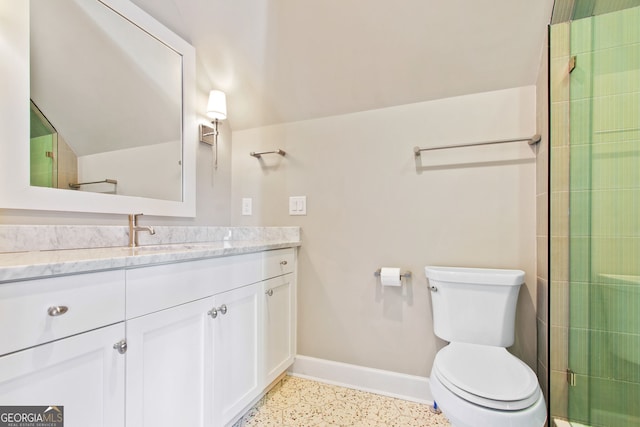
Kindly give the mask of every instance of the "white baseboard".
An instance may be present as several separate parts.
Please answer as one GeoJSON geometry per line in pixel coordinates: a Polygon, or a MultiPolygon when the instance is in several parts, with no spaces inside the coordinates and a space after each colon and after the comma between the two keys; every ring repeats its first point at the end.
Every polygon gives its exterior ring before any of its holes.
{"type": "Polygon", "coordinates": [[[290,375],[314,380],[326,383],[360,390],[373,393],[425,404],[433,404],[433,399],[430,388],[428,378],[381,370],[305,356],[297,355],[293,364],[289,371],[290,375]]]}

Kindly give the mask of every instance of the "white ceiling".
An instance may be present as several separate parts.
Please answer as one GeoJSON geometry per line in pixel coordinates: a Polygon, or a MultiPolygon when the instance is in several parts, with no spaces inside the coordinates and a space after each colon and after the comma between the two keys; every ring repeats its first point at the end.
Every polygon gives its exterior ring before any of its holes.
{"type": "Polygon", "coordinates": [[[229,125],[235,130],[367,110],[467,94],[535,84],[543,48],[544,38],[552,12],[553,0],[277,0],[131,0],[137,5],[196,47],[199,68],[207,74],[198,78],[200,90],[219,89],[227,93],[229,125]]]}

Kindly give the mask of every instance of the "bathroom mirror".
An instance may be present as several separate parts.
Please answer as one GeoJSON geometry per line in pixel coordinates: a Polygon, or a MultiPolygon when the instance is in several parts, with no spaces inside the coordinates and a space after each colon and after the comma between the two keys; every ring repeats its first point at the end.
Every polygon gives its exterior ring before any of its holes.
{"type": "Polygon", "coordinates": [[[128,0],[33,0],[22,2],[0,0],[0,18],[7,22],[0,30],[0,47],[3,57],[14,58],[1,64],[3,97],[0,101],[0,113],[8,119],[0,129],[1,164],[0,207],[6,208],[115,213],[143,212],[151,215],[195,216],[195,117],[193,109],[195,93],[195,54],[192,47],[128,0]]]}

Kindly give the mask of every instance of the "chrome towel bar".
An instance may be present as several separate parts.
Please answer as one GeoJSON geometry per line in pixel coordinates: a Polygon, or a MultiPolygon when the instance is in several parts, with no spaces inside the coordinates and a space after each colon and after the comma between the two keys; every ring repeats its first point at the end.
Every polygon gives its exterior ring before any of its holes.
{"type": "Polygon", "coordinates": [[[278,154],[285,157],[286,153],[284,150],[278,149],[274,151],[258,152],[250,152],[250,156],[252,156],[258,158],[265,154],[278,154]]]}
{"type": "Polygon", "coordinates": [[[418,147],[414,147],[414,153],[416,157],[420,155],[422,151],[440,150],[442,149],[457,148],[496,144],[516,142],[523,141],[527,141],[529,145],[533,145],[538,143],[541,139],[541,135],[537,134],[529,138],[519,138],[500,140],[481,142],[470,143],[454,145],[432,147],[422,148],[418,147]]]}
{"type": "Polygon", "coordinates": [[[70,183],[68,184],[70,188],[74,188],[76,189],[81,187],[79,186],[85,185],[103,183],[107,183],[117,185],[117,180],[111,179],[105,179],[105,180],[89,182],[74,183],[70,183]]]}

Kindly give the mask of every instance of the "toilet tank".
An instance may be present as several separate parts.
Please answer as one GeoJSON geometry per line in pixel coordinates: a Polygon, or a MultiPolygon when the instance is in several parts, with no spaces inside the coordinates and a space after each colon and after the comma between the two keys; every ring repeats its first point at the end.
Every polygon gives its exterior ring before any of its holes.
{"type": "Polygon", "coordinates": [[[524,281],[524,272],[520,270],[512,270],[426,266],[425,271],[431,291],[434,331],[437,336],[447,341],[506,347],[513,345],[514,341],[515,315],[518,293],[521,285],[524,281]]]}

